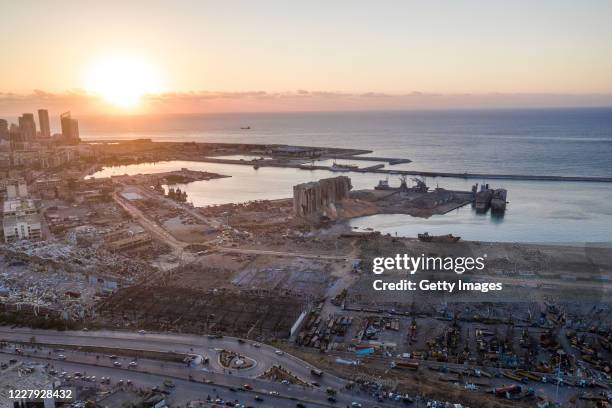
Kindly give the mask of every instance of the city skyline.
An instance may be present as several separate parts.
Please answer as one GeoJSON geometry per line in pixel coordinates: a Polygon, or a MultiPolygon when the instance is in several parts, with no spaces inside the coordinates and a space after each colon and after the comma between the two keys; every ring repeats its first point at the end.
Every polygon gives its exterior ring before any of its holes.
{"type": "Polygon", "coordinates": [[[77,114],[132,113],[190,113],[197,112],[475,108],[612,106],[612,52],[608,45],[612,32],[608,22],[612,5],[594,0],[580,4],[569,2],[512,3],[490,2],[441,3],[390,2],[368,8],[365,3],[302,4],[291,7],[272,1],[255,5],[245,2],[219,3],[147,2],[147,18],[142,18],[144,3],[121,4],[113,2],[95,5],[67,1],[51,4],[25,2],[4,6],[5,17],[0,33],[11,40],[0,55],[7,62],[0,77],[0,109],[10,114],[31,110],[43,105],[59,111],[76,106],[77,114]],[[73,22],[46,30],[47,23],[63,19],[73,22]],[[28,64],[33,52],[44,64],[28,64]]]}

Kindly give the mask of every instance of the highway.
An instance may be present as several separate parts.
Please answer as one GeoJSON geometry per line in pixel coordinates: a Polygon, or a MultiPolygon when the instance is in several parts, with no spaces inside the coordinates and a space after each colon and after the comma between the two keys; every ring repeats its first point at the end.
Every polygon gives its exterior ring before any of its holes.
{"type": "MultiPolygon", "coordinates": [[[[303,402],[307,407],[329,407],[329,402],[317,403],[313,400],[322,400],[321,395],[311,395],[315,392],[292,387],[285,387],[284,394],[277,396],[268,394],[273,390],[275,384],[269,383],[270,387],[266,389],[262,388],[255,391],[247,391],[240,389],[243,383],[235,380],[233,385],[225,386],[214,383],[198,382],[175,378],[169,375],[160,375],[134,370],[127,371],[119,368],[92,365],[69,361],[51,361],[45,358],[25,356],[20,358],[24,361],[45,364],[51,364],[50,368],[60,372],[65,372],[72,377],[76,371],[86,376],[95,376],[98,383],[102,377],[111,377],[111,383],[102,387],[111,389],[121,387],[118,382],[123,380],[123,386],[127,389],[149,389],[156,387],[164,389],[163,384],[164,380],[171,379],[175,385],[173,389],[164,388],[170,392],[167,401],[171,407],[180,406],[185,406],[192,401],[200,401],[205,402],[208,396],[212,399],[220,398],[225,401],[235,401],[247,405],[255,405],[262,408],[275,407],[295,407],[298,400],[303,402]],[[258,402],[254,401],[257,394],[264,401],[258,402]],[[126,385],[129,379],[132,385],[126,385]]],[[[73,385],[81,384],[86,385],[93,383],[72,378],[68,384],[73,385]]],[[[9,355],[0,352],[0,361],[9,360],[9,355]]]]}
{"type": "MultiPolygon", "coordinates": [[[[212,381],[215,386],[239,388],[246,383],[250,384],[256,392],[268,395],[270,391],[277,392],[283,397],[298,399],[308,406],[334,406],[327,399],[326,388],[331,387],[338,391],[337,397],[337,406],[350,405],[353,400],[359,402],[365,407],[399,407],[399,402],[378,403],[368,394],[345,390],[346,381],[326,373],[321,377],[315,377],[310,373],[311,365],[287,353],[280,354],[276,349],[265,344],[243,343],[231,337],[215,338],[192,335],[147,333],[143,334],[112,331],[78,331],[62,332],[22,328],[0,327],[0,338],[8,342],[15,341],[28,342],[34,337],[35,343],[74,346],[95,346],[121,349],[116,360],[110,360],[108,356],[69,350],[58,351],[49,349],[35,350],[24,347],[24,358],[41,359],[58,367],[62,367],[69,363],[79,367],[76,371],[86,371],[88,375],[107,376],[98,371],[113,370],[113,378],[129,379],[136,382],[144,378],[143,386],[160,385],[164,378],[173,378],[187,383],[186,395],[191,396],[193,391],[210,394],[210,386],[203,381],[212,381]],[[129,368],[129,363],[134,360],[125,349],[133,350],[168,351],[183,353],[195,353],[209,356],[211,363],[193,368],[181,363],[165,362],[149,359],[138,359],[136,368],[129,368]],[[306,383],[317,382],[319,386],[307,387],[295,385],[286,385],[256,378],[273,365],[279,365],[286,369],[306,383]],[[223,368],[217,359],[220,349],[234,350],[257,361],[255,367],[244,370],[228,370],[223,368]],[[59,361],[60,353],[66,357],[66,361],[59,361]],[[121,367],[112,366],[115,361],[121,362],[121,367]],[[205,387],[200,391],[200,385],[205,387]]],[[[177,395],[184,396],[177,385],[177,395]]],[[[9,347],[4,353],[11,352],[9,347]]],[[[288,406],[296,406],[294,402],[288,406]]]]}

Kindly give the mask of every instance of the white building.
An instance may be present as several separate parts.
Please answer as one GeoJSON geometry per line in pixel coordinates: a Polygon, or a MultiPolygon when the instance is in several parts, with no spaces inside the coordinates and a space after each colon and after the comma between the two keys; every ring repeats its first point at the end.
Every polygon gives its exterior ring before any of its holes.
{"type": "Polygon", "coordinates": [[[42,238],[41,227],[41,219],[33,200],[22,198],[15,198],[13,199],[8,199],[4,202],[3,211],[3,225],[4,239],[6,243],[13,242],[19,240],[37,240],[42,238]]]}
{"type": "Polygon", "coordinates": [[[6,196],[7,200],[11,200],[21,198],[28,198],[28,189],[25,180],[21,179],[15,180],[14,179],[8,181],[6,185],[6,196]]]}

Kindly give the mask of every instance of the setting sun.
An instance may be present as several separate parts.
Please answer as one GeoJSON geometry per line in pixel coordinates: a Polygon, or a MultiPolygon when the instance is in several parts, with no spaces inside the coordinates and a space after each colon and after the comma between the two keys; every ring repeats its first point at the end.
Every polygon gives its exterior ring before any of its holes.
{"type": "Polygon", "coordinates": [[[113,105],[123,108],[132,108],[138,105],[143,95],[162,92],[162,86],[159,74],[153,65],[145,61],[127,57],[112,57],[97,62],[89,69],[86,80],[86,90],[100,96],[113,105]]]}

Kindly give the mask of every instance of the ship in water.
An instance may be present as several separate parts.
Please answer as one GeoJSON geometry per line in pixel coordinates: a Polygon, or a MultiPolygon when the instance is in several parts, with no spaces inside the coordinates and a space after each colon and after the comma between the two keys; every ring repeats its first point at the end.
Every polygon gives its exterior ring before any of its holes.
{"type": "Polygon", "coordinates": [[[439,235],[430,235],[428,232],[424,232],[426,233],[418,234],[418,239],[423,242],[439,242],[454,243],[458,242],[461,238],[461,237],[451,235],[453,234],[439,235]]]}
{"type": "Polygon", "coordinates": [[[476,210],[480,212],[486,212],[490,208],[495,212],[501,212],[505,211],[507,202],[507,190],[502,188],[498,189],[491,189],[488,184],[481,184],[480,191],[477,191],[478,184],[473,186],[472,190],[474,194],[474,205],[476,210]]]}
{"type": "Polygon", "coordinates": [[[388,177],[387,179],[383,179],[379,180],[379,184],[374,187],[375,190],[390,190],[394,189],[389,185],[388,177]]]}
{"type": "Polygon", "coordinates": [[[502,212],[505,211],[507,202],[507,189],[495,189],[493,192],[493,196],[490,203],[492,211],[502,212]]]}
{"type": "Polygon", "coordinates": [[[489,184],[481,184],[480,190],[475,195],[475,207],[477,211],[486,211],[489,207],[491,203],[493,196],[493,190],[489,188],[489,184]]]}

